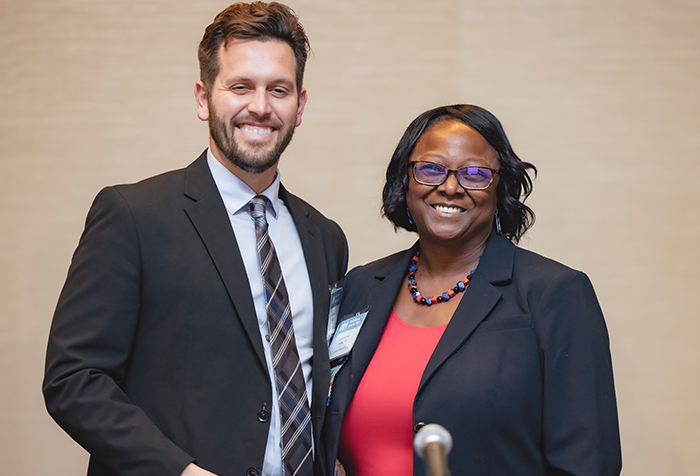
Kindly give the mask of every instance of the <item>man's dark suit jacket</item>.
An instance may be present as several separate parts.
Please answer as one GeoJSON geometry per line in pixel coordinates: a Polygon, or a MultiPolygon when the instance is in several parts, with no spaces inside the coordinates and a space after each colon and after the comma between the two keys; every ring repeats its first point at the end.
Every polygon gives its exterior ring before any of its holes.
{"type": "MultiPolygon", "coordinates": [[[[618,423],[607,329],[591,283],[584,274],[515,246],[506,238],[492,233],[474,276],[425,369],[413,404],[413,425],[439,423],[451,433],[455,444],[448,458],[451,471],[454,476],[540,476],[544,475],[609,476],[620,474],[621,462],[618,423]]],[[[344,414],[378,344],[397,293],[408,292],[402,285],[414,248],[352,270],[345,278],[340,318],[370,307],[368,316],[348,359],[335,378],[323,430],[324,475],[331,475],[344,414]]],[[[424,463],[415,456],[413,475],[425,475],[424,463]]]]}
{"type": "MultiPolygon", "coordinates": [[[[134,184],[106,188],[97,195],[89,214],[56,309],[48,344],[44,393],[49,414],[91,454],[88,475],[176,476],[192,461],[221,476],[255,475],[261,469],[269,427],[272,391],[248,280],[226,210],[203,154],[187,168],[170,172],[134,184]]],[[[314,317],[314,345],[312,415],[315,438],[320,432],[329,379],[326,333],[329,305],[329,284],[341,279],[347,267],[347,241],[339,226],[281,187],[280,196],[290,210],[300,236],[312,286],[314,317]]]]}

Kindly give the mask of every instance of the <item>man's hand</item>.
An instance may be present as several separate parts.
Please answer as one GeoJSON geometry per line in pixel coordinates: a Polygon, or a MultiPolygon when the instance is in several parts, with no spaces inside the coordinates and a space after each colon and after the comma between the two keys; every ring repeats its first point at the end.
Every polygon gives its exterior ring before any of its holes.
{"type": "Polygon", "coordinates": [[[216,476],[215,474],[201,468],[197,466],[193,463],[190,463],[183,471],[180,476],[216,476]]]}

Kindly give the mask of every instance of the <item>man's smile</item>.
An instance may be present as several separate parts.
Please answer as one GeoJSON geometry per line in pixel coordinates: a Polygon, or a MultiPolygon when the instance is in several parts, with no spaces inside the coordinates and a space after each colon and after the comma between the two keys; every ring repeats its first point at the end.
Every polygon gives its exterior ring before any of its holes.
{"type": "Polygon", "coordinates": [[[269,134],[274,130],[270,127],[255,126],[243,124],[237,127],[244,132],[255,135],[260,135],[269,134]]]}

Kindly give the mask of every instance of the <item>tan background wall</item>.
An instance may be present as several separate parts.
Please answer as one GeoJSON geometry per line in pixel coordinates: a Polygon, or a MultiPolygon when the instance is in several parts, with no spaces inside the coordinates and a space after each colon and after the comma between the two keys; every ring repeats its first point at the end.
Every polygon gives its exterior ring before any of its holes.
{"type": "MultiPolygon", "coordinates": [[[[350,240],[352,264],[362,263],[410,244],[414,236],[396,234],[377,214],[384,169],[395,144],[408,123],[423,110],[446,103],[469,102],[487,107],[502,120],[518,153],[541,170],[530,203],[539,218],[523,245],[590,274],[608,320],[616,375],[626,476],[700,475],[700,335],[698,286],[700,223],[698,179],[700,172],[700,3],[695,0],[370,0],[350,1],[290,0],[306,27],[315,54],[309,61],[306,80],[310,98],[303,123],[282,162],[284,183],[342,224],[350,240]]],[[[84,474],[87,456],[46,414],[40,392],[44,351],[52,312],[91,200],[101,187],[187,165],[206,147],[207,127],[196,119],[192,87],[197,78],[196,47],[206,25],[229,2],[210,0],[0,0],[0,413],[0,462],[3,474],[64,476],[84,474]]]]}

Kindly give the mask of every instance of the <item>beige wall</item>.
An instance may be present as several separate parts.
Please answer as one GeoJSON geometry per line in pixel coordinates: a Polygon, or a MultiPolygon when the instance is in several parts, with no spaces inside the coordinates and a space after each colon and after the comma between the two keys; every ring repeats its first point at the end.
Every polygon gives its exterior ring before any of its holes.
{"type": "MultiPolygon", "coordinates": [[[[306,82],[310,97],[303,124],[283,160],[283,179],[287,185],[341,223],[350,239],[352,264],[363,263],[412,242],[413,236],[395,233],[377,214],[382,175],[392,150],[407,124],[423,110],[446,103],[469,102],[487,107],[503,121],[517,152],[541,170],[530,202],[539,219],[523,245],[587,272],[593,280],[608,321],[616,375],[626,476],[694,476],[700,473],[700,348],[699,297],[700,177],[700,4],[695,0],[363,0],[357,1],[289,0],[307,28],[315,54],[309,61],[306,82]]],[[[197,78],[196,47],[205,26],[228,1],[202,0],[0,0],[0,345],[0,461],[5,475],[83,475],[87,456],[47,416],[40,392],[45,344],[52,312],[91,200],[102,186],[141,178],[190,163],[206,145],[207,127],[196,119],[192,87],[197,78]]]]}

